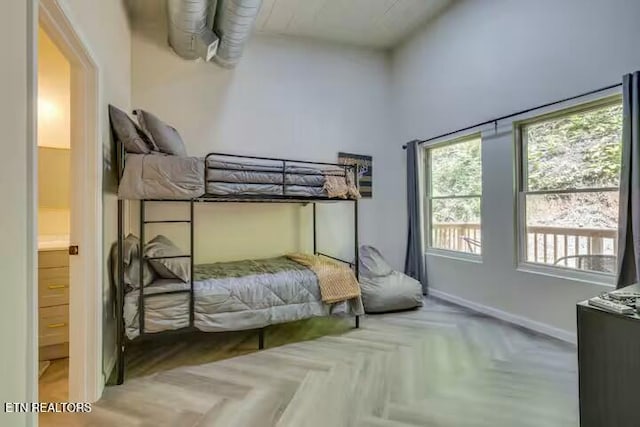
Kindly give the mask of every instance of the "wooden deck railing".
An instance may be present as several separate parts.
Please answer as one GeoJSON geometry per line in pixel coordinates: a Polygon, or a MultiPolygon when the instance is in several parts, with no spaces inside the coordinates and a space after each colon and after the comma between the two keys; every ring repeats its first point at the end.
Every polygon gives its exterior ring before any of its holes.
{"type": "Polygon", "coordinates": [[[460,223],[441,223],[437,224],[432,224],[433,236],[432,245],[436,248],[453,250],[474,253],[480,253],[481,247],[481,229],[480,224],[460,223]]]}
{"type": "Polygon", "coordinates": [[[551,264],[557,264],[574,267],[572,260],[564,257],[576,255],[617,255],[616,238],[617,240],[617,229],[583,228],[573,228],[542,226],[529,226],[527,230],[527,261],[551,264]]]}
{"type": "MultiPolygon", "coordinates": [[[[543,226],[530,226],[527,230],[527,261],[532,262],[551,264],[556,264],[573,267],[575,261],[564,257],[576,255],[617,255],[616,246],[617,230],[600,228],[578,228],[543,226]]],[[[476,253],[481,253],[481,229],[480,224],[459,223],[432,224],[432,245],[437,248],[476,253]]]]}

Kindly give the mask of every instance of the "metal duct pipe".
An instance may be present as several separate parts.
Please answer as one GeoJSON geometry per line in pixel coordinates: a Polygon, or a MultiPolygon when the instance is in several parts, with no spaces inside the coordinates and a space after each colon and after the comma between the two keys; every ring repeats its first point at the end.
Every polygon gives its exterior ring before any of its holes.
{"type": "Polygon", "coordinates": [[[200,57],[209,60],[214,55],[218,40],[216,36],[207,25],[207,21],[212,8],[215,7],[215,1],[205,0],[167,0],[169,44],[178,55],[186,59],[196,59],[200,57]]]}
{"type": "Polygon", "coordinates": [[[216,63],[226,68],[233,68],[240,60],[245,43],[249,38],[263,0],[219,0],[214,25],[214,30],[220,39],[217,53],[213,59],[216,63]]]}

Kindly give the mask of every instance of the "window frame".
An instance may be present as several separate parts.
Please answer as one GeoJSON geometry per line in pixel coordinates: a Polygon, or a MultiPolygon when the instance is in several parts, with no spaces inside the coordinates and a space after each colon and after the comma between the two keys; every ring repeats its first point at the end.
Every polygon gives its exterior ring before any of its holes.
{"type": "Polygon", "coordinates": [[[432,166],[431,156],[432,150],[469,141],[479,139],[481,147],[480,153],[481,175],[483,171],[482,152],[482,133],[478,131],[472,133],[466,134],[452,139],[437,141],[427,144],[423,148],[424,182],[423,180],[424,189],[421,193],[424,199],[423,208],[424,212],[423,219],[423,223],[425,230],[425,234],[423,240],[425,253],[428,255],[434,255],[443,257],[475,262],[481,262],[483,254],[482,238],[481,236],[481,249],[480,253],[474,253],[443,248],[433,247],[432,200],[476,198],[480,199],[480,235],[482,236],[482,217],[483,209],[482,182],[480,188],[480,194],[437,196],[432,195],[432,166]]]}
{"type": "Polygon", "coordinates": [[[566,189],[538,190],[528,191],[528,151],[527,142],[524,132],[527,125],[571,115],[595,110],[623,103],[620,93],[584,102],[549,112],[533,116],[513,122],[513,130],[515,149],[515,176],[516,180],[515,193],[515,221],[517,248],[515,259],[517,270],[520,271],[539,274],[608,286],[613,286],[616,274],[589,270],[582,270],[566,266],[540,263],[527,260],[528,251],[527,242],[526,195],[565,194],[576,194],[582,192],[619,191],[619,187],[597,187],[566,189]]]}

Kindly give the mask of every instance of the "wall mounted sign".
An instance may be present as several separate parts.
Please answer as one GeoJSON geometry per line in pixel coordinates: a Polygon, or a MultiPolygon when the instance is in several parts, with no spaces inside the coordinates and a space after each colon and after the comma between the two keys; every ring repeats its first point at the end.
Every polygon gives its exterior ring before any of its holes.
{"type": "Polygon", "coordinates": [[[363,198],[372,198],[372,156],[361,155],[350,153],[338,152],[338,164],[356,165],[357,169],[357,185],[360,193],[363,198]]]}

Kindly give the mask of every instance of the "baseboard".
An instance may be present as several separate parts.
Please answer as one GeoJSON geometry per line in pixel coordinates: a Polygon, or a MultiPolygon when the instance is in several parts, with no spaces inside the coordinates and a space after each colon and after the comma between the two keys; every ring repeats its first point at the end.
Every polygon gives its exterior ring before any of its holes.
{"type": "Polygon", "coordinates": [[[487,315],[541,334],[549,336],[574,345],[578,342],[576,334],[563,329],[558,328],[520,316],[491,307],[487,306],[453,295],[441,291],[436,289],[429,289],[430,296],[467,308],[473,311],[487,315]]]}

